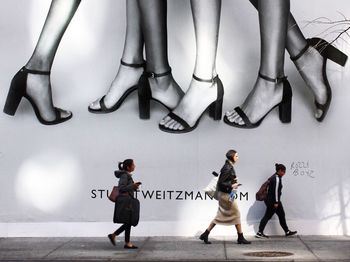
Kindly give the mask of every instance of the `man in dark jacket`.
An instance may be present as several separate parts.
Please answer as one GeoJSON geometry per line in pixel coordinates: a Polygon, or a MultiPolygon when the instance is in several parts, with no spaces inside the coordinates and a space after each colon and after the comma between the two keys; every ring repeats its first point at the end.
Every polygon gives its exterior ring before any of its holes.
{"type": "Polygon", "coordinates": [[[279,219],[280,224],[284,231],[286,236],[290,236],[295,235],[298,231],[289,231],[285,218],[285,214],[281,200],[282,188],[283,187],[282,182],[282,178],[285,174],[286,168],[283,164],[275,164],[276,170],[275,176],[270,177],[269,182],[267,198],[265,202],[267,208],[264,217],[260,220],[259,230],[256,235],[257,238],[269,238],[263,232],[265,227],[267,223],[276,212],[279,219]]]}

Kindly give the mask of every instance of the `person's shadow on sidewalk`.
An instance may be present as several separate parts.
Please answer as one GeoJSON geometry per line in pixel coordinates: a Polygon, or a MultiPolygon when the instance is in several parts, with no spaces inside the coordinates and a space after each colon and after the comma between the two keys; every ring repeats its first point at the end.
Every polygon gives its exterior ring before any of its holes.
{"type": "Polygon", "coordinates": [[[249,208],[246,219],[247,223],[249,226],[253,225],[254,227],[254,231],[257,233],[260,220],[263,216],[265,212],[266,207],[263,201],[255,201],[251,207],[249,208]]]}

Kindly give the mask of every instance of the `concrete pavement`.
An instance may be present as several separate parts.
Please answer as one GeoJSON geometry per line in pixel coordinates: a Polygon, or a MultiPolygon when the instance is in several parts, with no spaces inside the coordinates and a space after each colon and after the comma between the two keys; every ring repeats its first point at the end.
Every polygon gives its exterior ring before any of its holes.
{"type": "Polygon", "coordinates": [[[112,246],[107,238],[0,238],[0,261],[350,261],[350,236],[296,236],[287,238],[283,236],[273,236],[268,239],[257,239],[252,236],[246,236],[247,239],[254,242],[250,245],[239,245],[235,243],[236,237],[211,237],[212,245],[206,245],[196,237],[132,237],[132,242],[140,248],[136,250],[127,250],[123,248],[124,243],[122,235],[117,241],[117,246],[112,246]],[[289,255],[285,256],[266,257],[268,255],[289,255]],[[263,257],[251,256],[256,254],[265,256],[263,257]]]}

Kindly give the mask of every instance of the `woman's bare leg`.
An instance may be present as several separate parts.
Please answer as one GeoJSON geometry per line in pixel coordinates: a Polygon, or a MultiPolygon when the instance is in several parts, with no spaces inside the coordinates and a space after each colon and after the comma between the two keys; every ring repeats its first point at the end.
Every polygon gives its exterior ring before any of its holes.
{"type": "MultiPolygon", "coordinates": [[[[315,98],[318,103],[323,104],[326,102],[327,96],[326,87],[322,73],[323,59],[322,57],[314,48],[310,47],[308,51],[296,61],[294,62],[300,74],[309,88],[312,92],[315,98]]],[[[307,44],[305,37],[293,16],[290,12],[288,22],[288,27],[286,43],[286,48],[288,52],[291,57],[296,57],[303,49],[307,44]]],[[[258,8],[258,0],[248,0],[253,4],[255,8],[258,8]]],[[[315,117],[319,117],[322,112],[315,108],[315,117]]]]}
{"type": "MultiPolygon", "coordinates": [[[[28,69],[42,71],[51,71],[52,64],[57,50],[64,33],[76,11],[80,3],[80,0],[53,0],[43,28],[35,49],[30,59],[25,66],[28,69]]],[[[34,101],[38,108],[42,118],[47,121],[52,121],[56,119],[56,115],[52,99],[52,95],[50,79],[50,75],[28,74],[27,83],[27,93],[34,101]]],[[[60,110],[61,117],[65,118],[71,115],[70,111],[60,110]]]]}
{"type": "MultiPolygon", "coordinates": [[[[216,75],[216,58],[218,42],[219,26],[220,22],[221,0],[191,0],[191,4],[195,31],[196,39],[196,60],[194,74],[198,77],[204,79],[213,79],[216,75]]],[[[204,111],[217,97],[217,87],[215,83],[200,82],[194,79],[192,79],[190,86],[185,95],[177,107],[172,112],[187,122],[190,126],[194,126],[196,122],[204,111]]],[[[182,130],[185,128],[180,123],[168,116],[164,117],[159,124],[173,130],[182,130]]]]}
{"type": "MultiPolygon", "coordinates": [[[[287,29],[290,6],[289,0],[259,0],[259,18],[261,42],[261,59],[259,72],[262,74],[271,78],[278,78],[284,76],[284,56],[286,41],[287,29]]],[[[257,122],[276,105],[281,102],[283,91],[283,83],[273,83],[258,77],[252,90],[241,107],[241,108],[248,118],[253,124],[257,122]]],[[[235,110],[233,110],[226,113],[226,116],[230,122],[240,125],[244,125],[245,123],[235,110]]]]}
{"type": "MultiPolygon", "coordinates": [[[[141,16],[137,0],[126,0],[126,31],[123,54],[121,60],[129,64],[138,64],[140,65],[144,63],[143,54],[143,49],[144,43],[141,26],[141,16]]],[[[112,82],[110,87],[103,99],[106,107],[109,108],[113,107],[127,90],[131,87],[136,85],[143,71],[143,67],[138,67],[138,68],[126,66],[121,64],[113,81],[112,82]]],[[[101,97],[88,106],[92,109],[96,110],[101,109],[100,103],[101,97]]]]}
{"type": "MultiPolygon", "coordinates": [[[[167,1],[161,0],[138,0],[139,7],[141,12],[142,30],[145,42],[145,46],[147,66],[146,71],[158,74],[167,72],[170,68],[168,60],[167,28],[167,1]]],[[[171,74],[165,76],[153,78],[148,78],[152,93],[152,97],[161,102],[169,108],[175,108],[179,101],[183,95],[183,92],[173,78],[171,74]]]]}

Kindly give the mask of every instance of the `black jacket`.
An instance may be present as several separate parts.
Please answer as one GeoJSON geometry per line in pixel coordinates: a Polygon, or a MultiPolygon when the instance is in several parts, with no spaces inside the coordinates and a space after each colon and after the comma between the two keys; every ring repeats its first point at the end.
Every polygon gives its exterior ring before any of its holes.
{"type": "Polygon", "coordinates": [[[276,174],[270,178],[270,182],[268,187],[267,202],[271,203],[279,203],[281,198],[282,192],[282,186],[283,188],[282,181],[282,177],[280,177],[276,174]]]}
{"type": "Polygon", "coordinates": [[[220,172],[220,176],[219,177],[217,187],[218,185],[218,190],[225,193],[231,193],[232,189],[232,184],[236,183],[236,179],[237,179],[234,168],[233,167],[227,159],[226,161],[220,172]]]}
{"type": "Polygon", "coordinates": [[[119,192],[122,193],[128,193],[131,195],[129,196],[134,196],[135,189],[133,187],[134,182],[131,175],[127,172],[118,170],[114,172],[114,173],[117,178],[119,178],[119,184],[118,182],[119,192]]]}

